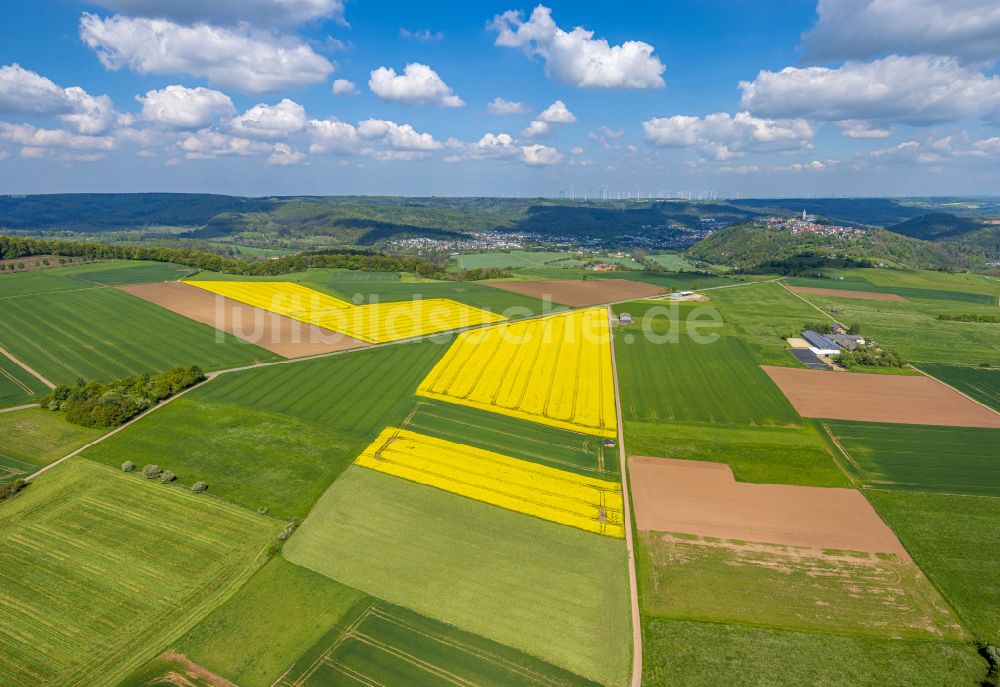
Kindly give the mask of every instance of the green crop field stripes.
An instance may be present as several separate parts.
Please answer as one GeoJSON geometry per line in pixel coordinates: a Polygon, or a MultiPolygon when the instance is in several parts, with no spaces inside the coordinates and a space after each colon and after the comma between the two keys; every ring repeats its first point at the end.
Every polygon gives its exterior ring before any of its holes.
{"type": "Polygon", "coordinates": [[[953,301],[980,304],[996,304],[996,296],[979,293],[973,293],[932,288],[924,288],[900,286],[878,286],[863,278],[842,279],[844,280],[791,277],[786,282],[792,286],[797,286],[841,290],[858,291],[881,294],[894,294],[909,299],[923,299],[953,301]]]}
{"type": "Polygon", "coordinates": [[[407,687],[411,685],[475,685],[479,687],[503,687],[513,684],[542,687],[566,687],[589,686],[596,684],[525,654],[407,610],[369,597],[361,602],[277,682],[273,687],[318,687],[331,684],[380,685],[384,687],[407,687]]]}
{"type": "Polygon", "coordinates": [[[0,436],[3,440],[0,446],[0,481],[25,476],[99,437],[105,430],[82,427],[66,422],[60,414],[43,409],[30,408],[12,412],[0,413],[0,436]]]}
{"type": "Polygon", "coordinates": [[[400,423],[412,409],[416,388],[448,346],[430,340],[354,352],[325,359],[274,366],[227,375],[193,392],[191,398],[211,402],[218,402],[288,415],[324,425],[327,429],[348,432],[355,436],[372,438],[386,426],[400,423]]]}
{"type": "Polygon", "coordinates": [[[601,438],[548,427],[543,425],[453,404],[421,399],[403,424],[405,428],[436,437],[590,476],[617,480],[619,473],[617,449],[606,449],[601,438]]]}
{"type": "Polygon", "coordinates": [[[39,380],[4,355],[0,353],[0,407],[6,407],[29,403],[48,393],[48,388],[39,380]]]}
{"type": "Polygon", "coordinates": [[[919,363],[917,367],[934,377],[1000,412],[1000,370],[925,363],[919,363]]]}
{"type": "Polygon", "coordinates": [[[0,594],[0,669],[6,685],[30,687],[45,685],[87,686],[114,685],[242,584],[265,548],[281,528],[280,522],[166,485],[151,482],[78,459],[41,478],[0,511],[0,594]]]}
{"type": "Polygon", "coordinates": [[[71,383],[80,378],[105,380],[162,371],[176,365],[199,365],[206,369],[216,369],[265,360],[276,360],[278,356],[226,334],[220,341],[215,330],[115,289],[103,288],[0,300],[0,345],[55,383],[71,383]]]}
{"type": "Polygon", "coordinates": [[[994,496],[1000,496],[1000,473],[998,469],[997,448],[1000,444],[1000,429],[869,423],[841,421],[824,421],[850,458],[850,465],[861,483],[874,488],[994,496]]]}
{"type": "Polygon", "coordinates": [[[1000,576],[996,575],[1000,567],[1000,498],[975,496],[881,491],[871,490],[866,495],[886,522],[891,526],[919,566],[943,593],[978,639],[997,645],[1000,641],[1000,576]]]}
{"type": "Polygon", "coordinates": [[[739,424],[788,426],[801,424],[801,420],[789,402],[758,366],[748,346],[735,337],[722,337],[713,343],[700,344],[683,335],[677,343],[657,343],[637,334],[629,344],[619,333],[615,342],[620,368],[620,378],[623,412],[626,419],[645,421],[691,421],[721,424],[739,424]]]}
{"type": "Polygon", "coordinates": [[[623,541],[534,518],[353,465],[327,491],[282,551],[288,560],[376,597],[519,650],[606,685],[621,685],[627,676],[630,633],[626,553],[623,541]]]}
{"type": "Polygon", "coordinates": [[[70,290],[93,289],[98,287],[175,280],[196,271],[190,268],[168,263],[116,260],[105,262],[76,265],[10,274],[0,274],[0,301],[16,297],[70,290]]]}

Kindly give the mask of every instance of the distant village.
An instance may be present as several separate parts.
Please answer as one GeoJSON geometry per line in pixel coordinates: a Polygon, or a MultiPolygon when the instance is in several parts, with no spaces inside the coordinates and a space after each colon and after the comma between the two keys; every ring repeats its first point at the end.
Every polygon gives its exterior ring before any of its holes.
{"type": "Polygon", "coordinates": [[[792,218],[786,217],[769,216],[754,219],[750,224],[786,231],[794,235],[798,235],[807,233],[844,238],[862,235],[868,231],[869,227],[863,226],[848,226],[819,223],[816,217],[803,210],[801,216],[792,218]]]}

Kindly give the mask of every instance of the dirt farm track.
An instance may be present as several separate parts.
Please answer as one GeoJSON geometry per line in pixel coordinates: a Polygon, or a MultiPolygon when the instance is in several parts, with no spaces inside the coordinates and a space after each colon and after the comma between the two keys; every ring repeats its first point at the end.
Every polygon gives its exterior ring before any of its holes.
{"type": "Polygon", "coordinates": [[[309,324],[239,302],[181,282],[160,282],[119,287],[121,290],[196,321],[226,332],[286,358],[293,358],[334,352],[367,346],[364,342],[309,324]]]}
{"type": "Polygon", "coordinates": [[[907,561],[909,557],[898,538],[878,516],[862,494],[855,489],[810,487],[773,484],[736,483],[730,466],[719,463],[633,456],[629,461],[636,523],[639,530],[681,533],[794,546],[896,554],[907,561]]]}
{"type": "Polygon", "coordinates": [[[945,385],[928,376],[905,376],[823,371],[767,366],[761,367],[781,389],[798,412],[805,417],[893,423],[996,428],[1000,428],[1000,414],[967,398],[945,385]]]}
{"type": "Polygon", "coordinates": [[[663,288],[650,284],[625,280],[611,279],[587,280],[557,280],[514,282],[481,282],[489,286],[542,299],[547,298],[554,302],[574,307],[583,307],[660,295],[665,292],[663,288]]]}

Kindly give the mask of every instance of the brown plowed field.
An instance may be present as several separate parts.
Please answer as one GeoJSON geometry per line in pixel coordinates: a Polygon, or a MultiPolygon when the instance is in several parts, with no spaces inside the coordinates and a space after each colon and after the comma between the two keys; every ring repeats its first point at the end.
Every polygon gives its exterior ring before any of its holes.
{"type": "Polygon", "coordinates": [[[861,299],[906,302],[906,299],[896,294],[888,293],[880,293],[850,290],[844,290],[810,287],[789,286],[786,287],[794,293],[861,299]]]}
{"type": "Polygon", "coordinates": [[[481,282],[493,287],[541,299],[547,298],[554,302],[574,307],[583,307],[648,297],[663,294],[666,290],[655,285],[625,280],[609,279],[583,280],[560,280],[509,282],[481,282]]]}
{"type": "Polygon", "coordinates": [[[912,424],[1000,428],[1000,414],[993,411],[965,397],[930,377],[836,372],[767,366],[761,367],[781,389],[798,412],[804,417],[912,424]]]}
{"type": "Polygon", "coordinates": [[[728,465],[719,463],[633,456],[629,461],[631,485],[637,527],[641,530],[679,533],[793,546],[895,554],[908,561],[908,555],[896,536],[880,518],[859,491],[851,489],[744,483],[736,482],[728,465]]]}
{"type": "Polygon", "coordinates": [[[295,358],[363,347],[368,344],[349,337],[229,299],[181,282],[162,282],[122,286],[121,290],[194,320],[223,331],[287,358],[295,358]]]}

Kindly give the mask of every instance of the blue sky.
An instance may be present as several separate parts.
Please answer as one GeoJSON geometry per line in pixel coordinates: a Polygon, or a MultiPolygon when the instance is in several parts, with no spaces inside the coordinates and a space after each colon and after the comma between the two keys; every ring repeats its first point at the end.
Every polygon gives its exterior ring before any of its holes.
{"type": "Polygon", "coordinates": [[[618,194],[781,196],[990,194],[1000,189],[1000,10],[994,0],[692,0],[625,5],[605,2],[499,2],[410,4],[343,0],[38,0],[5,7],[0,29],[0,193],[92,191],[197,191],[242,194],[559,195],[618,194]]]}

